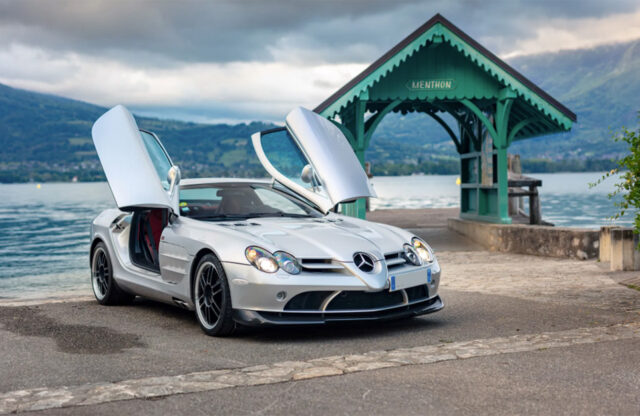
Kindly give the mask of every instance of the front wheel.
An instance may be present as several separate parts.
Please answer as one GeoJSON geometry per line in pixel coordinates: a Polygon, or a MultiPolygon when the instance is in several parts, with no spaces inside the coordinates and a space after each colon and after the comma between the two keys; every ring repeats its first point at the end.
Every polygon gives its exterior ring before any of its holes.
{"type": "Polygon", "coordinates": [[[197,318],[202,329],[207,335],[214,336],[225,336],[231,334],[235,328],[235,323],[232,317],[231,295],[225,273],[219,260],[213,254],[207,254],[202,258],[198,264],[193,284],[194,301],[197,318]]]}
{"type": "Polygon", "coordinates": [[[91,258],[91,277],[93,292],[98,302],[103,305],[126,304],[132,302],[135,296],[121,290],[117,285],[113,277],[113,268],[106,246],[103,242],[100,242],[94,247],[91,258]]]}

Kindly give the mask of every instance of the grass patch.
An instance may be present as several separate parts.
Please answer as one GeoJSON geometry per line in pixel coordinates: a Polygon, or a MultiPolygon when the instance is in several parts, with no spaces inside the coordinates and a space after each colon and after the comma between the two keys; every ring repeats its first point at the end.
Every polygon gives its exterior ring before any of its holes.
{"type": "Polygon", "coordinates": [[[635,290],[640,291],[640,286],[633,284],[627,284],[626,286],[631,289],[635,290]]]}

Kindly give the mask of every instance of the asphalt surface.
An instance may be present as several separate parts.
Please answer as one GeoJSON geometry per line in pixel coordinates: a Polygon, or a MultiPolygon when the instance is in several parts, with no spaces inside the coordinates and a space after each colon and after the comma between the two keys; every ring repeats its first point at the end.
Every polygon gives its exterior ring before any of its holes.
{"type": "Polygon", "coordinates": [[[135,400],[102,404],[88,408],[81,407],[46,411],[53,415],[98,415],[131,414],[142,415],[175,414],[207,415],[216,414],[251,415],[261,414],[382,415],[476,415],[480,414],[503,415],[525,414],[572,415],[638,415],[640,408],[640,340],[633,340],[523,353],[389,369],[302,381],[228,389],[196,394],[177,395],[153,400],[135,400]]]}
{"type": "Polygon", "coordinates": [[[43,305],[15,308],[0,308],[0,322],[3,326],[0,339],[0,373],[11,376],[0,378],[0,392],[28,388],[49,387],[165,375],[173,375],[204,370],[241,367],[286,360],[298,360],[350,353],[361,353],[369,351],[511,335],[617,323],[629,317],[608,311],[559,305],[549,305],[501,296],[493,296],[442,290],[445,309],[435,314],[409,320],[376,324],[346,325],[312,328],[244,329],[230,338],[211,338],[203,335],[192,314],[172,306],[148,302],[140,302],[133,306],[103,307],[94,302],[43,305]]]}
{"type": "MultiPolygon", "coordinates": [[[[130,306],[104,307],[90,301],[0,307],[0,393],[42,387],[50,388],[183,374],[200,371],[246,367],[254,365],[428,345],[602,326],[639,321],[640,292],[613,283],[602,292],[612,305],[593,307],[590,297],[572,277],[573,287],[563,287],[563,273],[557,273],[557,285],[549,285],[546,296],[526,297],[527,280],[537,277],[525,267],[498,290],[459,289],[466,276],[456,276],[458,284],[447,288],[447,268],[445,263],[441,293],[446,308],[435,314],[403,321],[318,327],[242,329],[230,338],[210,338],[202,334],[192,313],[172,306],[141,300],[130,306]],[[614,302],[615,298],[624,295],[625,302],[614,302]]],[[[143,400],[114,401],[96,405],[42,410],[43,414],[297,414],[625,414],[640,415],[640,339],[629,339],[525,352],[517,352],[266,385],[233,388],[143,400]]],[[[417,233],[427,238],[438,251],[458,252],[450,258],[461,259],[480,248],[436,224],[424,223],[417,233]]],[[[584,267],[601,279],[622,280],[634,277],[630,274],[609,275],[593,263],[553,259],[549,264],[572,268],[584,267]]],[[[478,271],[449,267],[450,273],[469,273],[470,282],[476,273],[497,276],[504,272],[496,265],[503,255],[494,253],[478,271]]],[[[585,289],[591,277],[585,273],[585,289]]]]}

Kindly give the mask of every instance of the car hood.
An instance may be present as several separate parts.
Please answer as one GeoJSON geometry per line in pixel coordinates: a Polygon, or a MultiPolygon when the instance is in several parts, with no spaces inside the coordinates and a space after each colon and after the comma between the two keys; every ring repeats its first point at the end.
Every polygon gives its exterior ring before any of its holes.
{"type": "Polygon", "coordinates": [[[331,215],[326,217],[314,219],[276,218],[262,218],[252,219],[243,224],[230,224],[226,226],[244,234],[249,234],[256,245],[260,245],[271,251],[283,250],[301,259],[308,258],[329,258],[344,262],[353,262],[353,253],[360,251],[369,253],[382,260],[385,253],[401,251],[404,243],[410,242],[411,234],[403,230],[385,225],[337,215],[331,215]]]}

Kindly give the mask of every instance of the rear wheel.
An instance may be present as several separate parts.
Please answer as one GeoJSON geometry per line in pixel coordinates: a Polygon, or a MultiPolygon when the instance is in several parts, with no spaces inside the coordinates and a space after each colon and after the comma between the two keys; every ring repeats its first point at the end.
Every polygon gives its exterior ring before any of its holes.
{"type": "Polygon", "coordinates": [[[214,336],[225,336],[231,334],[235,328],[235,323],[232,317],[232,309],[230,292],[225,273],[219,260],[213,254],[207,254],[202,258],[198,264],[193,284],[194,303],[195,305],[197,318],[202,329],[207,335],[214,336]]]}
{"type": "Polygon", "coordinates": [[[93,249],[91,260],[91,277],[93,292],[98,302],[103,305],[107,305],[124,304],[132,302],[135,296],[121,290],[117,285],[113,277],[113,268],[105,243],[99,242],[93,249]]]}

